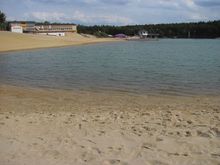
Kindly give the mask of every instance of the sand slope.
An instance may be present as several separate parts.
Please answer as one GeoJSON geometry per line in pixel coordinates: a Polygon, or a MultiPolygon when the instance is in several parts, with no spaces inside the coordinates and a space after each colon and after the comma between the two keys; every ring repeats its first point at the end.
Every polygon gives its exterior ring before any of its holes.
{"type": "Polygon", "coordinates": [[[24,164],[41,165],[98,164],[108,165],[115,164],[146,165],[220,165],[220,108],[219,97],[207,97],[203,96],[191,97],[173,97],[136,95],[132,94],[113,92],[82,92],[72,91],[46,90],[22,88],[0,85],[0,164],[5,165],[20,165],[24,164]]]}
{"type": "Polygon", "coordinates": [[[107,42],[118,41],[117,39],[105,38],[85,37],[79,34],[75,33],[71,33],[64,37],[48,36],[41,35],[27,34],[11,33],[13,32],[0,31],[0,43],[1,41],[0,48],[0,52],[6,51],[10,51],[28,49],[38,48],[55,47],[73,45],[77,45],[102,42],[107,42]]]}

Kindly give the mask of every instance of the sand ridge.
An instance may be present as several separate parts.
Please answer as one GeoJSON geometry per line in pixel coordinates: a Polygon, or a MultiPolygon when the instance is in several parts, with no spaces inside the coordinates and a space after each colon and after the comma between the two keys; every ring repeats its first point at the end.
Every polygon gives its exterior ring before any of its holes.
{"type": "Polygon", "coordinates": [[[201,164],[218,165],[220,161],[220,98],[216,96],[176,97],[172,96],[153,96],[123,93],[119,92],[64,91],[58,90],[34,89],[4,85],[0,85],[0,164],[9,165],[32,164],[45,165],[60,164],[64,165],[73,164],[101,164],[106,165],[110,164],[163,165],[171,164],[180,165],[196,165],[201,164]]]}

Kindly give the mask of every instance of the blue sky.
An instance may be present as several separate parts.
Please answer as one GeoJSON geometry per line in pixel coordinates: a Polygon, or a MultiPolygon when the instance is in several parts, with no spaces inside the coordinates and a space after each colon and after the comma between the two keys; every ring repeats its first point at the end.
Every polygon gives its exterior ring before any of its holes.
{"type": "Polygon", "coordinates": [[[140,24],[164,23],[179,22],[187,22],[202,21],[215,20],[220,19],[220,0],[0,0],[0,10],[7,14],[7,20],[24,20],[43,21],[58,22],[67,23],[67,22],[87,25],[102,24],[117,25],[140,24]]]}

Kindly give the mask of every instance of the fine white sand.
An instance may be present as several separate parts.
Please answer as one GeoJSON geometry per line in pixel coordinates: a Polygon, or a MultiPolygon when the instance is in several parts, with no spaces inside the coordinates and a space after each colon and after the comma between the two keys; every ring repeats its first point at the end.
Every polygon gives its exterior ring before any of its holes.
{"type": "Polygon", "coordinates": [[[220,165],[220,96],[203,96],[185,97],[163,96],[150,96],[106,91],[104,92],[91,92],[69,91],[23,88],[4,85],[0,85],[0,165],[57,165],[84,164],[95,165],[99,164],[108,165],[114,164],[147,165],[220,165]]]}

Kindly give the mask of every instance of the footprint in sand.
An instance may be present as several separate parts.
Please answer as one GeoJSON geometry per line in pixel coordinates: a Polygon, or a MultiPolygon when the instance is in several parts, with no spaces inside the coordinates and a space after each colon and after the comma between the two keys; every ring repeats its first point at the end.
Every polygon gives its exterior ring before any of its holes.
{"type": "Polygon", "coordinates": [[[191,125],[193,123],[190,119],[189,121],[188,119],[187,124],[191,125]]]}
{"type": "Polygon", "coordinates": [[[141,147],[142,149],[153,150],[155,149],[153,148],[157,147],[153,144],[149,143],[143,143],[141,147]]]}
{"type": "Polygon", "coordinates": [[[220,158],[220,153],[212,153],[211,156],[215,158],[220,158]]]}
{"type": "Polygon", "coordinates": [[[4,122],[0,122],[0,125],[5,125],[5,123],[4,122]]]}
{"type": "Polygon", "coordinates": [[[216,127],[212,128],[211,127],[211,131],[215,134],[216,137],[220,137],[220,130],[216,127]]]}
{"type": "Polygon", "coordinates": [[[210,138],[211,138],[211,135],[209,133],[200,131],[201,130],[197,130],[197,135],[201,137],[210,138]]]}
{"type": "Polygon", "coordinates": [[[102,153],[102,152],[99,148],[95,147],[92,147],[93,150],[97,152],[97,153],[101,155],[102,153]]]}
{"type": "Polygon", "coordinates": [[[191,137],[192,135],[190,131],[186,131],[186,135],[184,136],[188,137],[191,137]]]}
{"type": "Polygon", "coordinates": [[[168,153],[168,156],[180,156],[180,154],[178,153],[168,153]]]}
{"type": "Polygon", "coordinates": [[[106,132],[101,130],[97,132],[99,132],[99,134],[97,135],[101,136],[105,134],[106,132]]]}
{"type": "Polygon", "coordinates": [[[102,165],[127,165],[129,164],[118,159],[112,159],[110,160],[106,160],[102,162],[102,165]]]}
{"type": "Polygon", "coordinates": [[[157,137],[156,140],[158,142],[163,141],[163,139],[159,137],[157,137]]]}
{"type": "Polygon", "coordinates": [[[151,160],[152,165],[168,165],[168,163],[162,162],[157,160],[153,160],[152,162],[151,160]]]}

